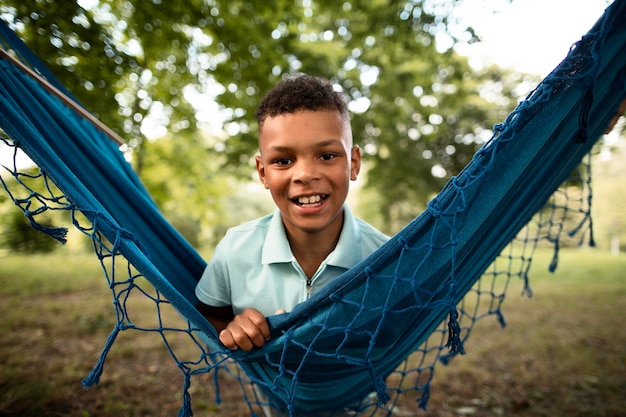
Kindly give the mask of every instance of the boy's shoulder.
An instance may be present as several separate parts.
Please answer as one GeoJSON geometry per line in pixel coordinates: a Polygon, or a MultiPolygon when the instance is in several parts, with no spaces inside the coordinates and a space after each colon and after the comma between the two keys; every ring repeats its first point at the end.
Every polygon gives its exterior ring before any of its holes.
{"type": "Polygon", "coordinates": [[[271,213],[262,217],[251,220],[230,228],[226,232],[221,242],[232,244],[236,242],[249,243],[255,243],[262,242],[265,238],[272,222],[275,213],[271,213]]]}
{"type": "Polygon", "coordinates": [[[274,214],[271,213],[262,217],[252,220],[246,222],[228,229],[223,237],[216,246],[213,259],[228,263],[234,261],[251,260],[256,257],[260,256],[274,214]]]}
{"type": "Polygon", "coordinates": [[[384,244],[390,239],[389,237],[364,220],[353,215],[349,207],[345,206],[346,220],[353,222],[354,236],[360,243],[363,254],[368,254],[384,244]]]}
{"type": "Polygon", "coordinates": [[[275,214],[276,213],[272,212],[261,217],[251,220],[245,222],[238,225],[232,227],[227,230],[227,234],[231,233],[248,233],[269,228],[269,226],[275,214]]]}
{"type": "Polygon", "coordinates": [[[364,234],[370,235],[375,238],[383,240],[389,240],[389,237],[367,222],[357,217],[354,217],[354,221],[358,224],[360,231],[364,234]]]}
{"type": "Polygon", "coordinates": [[[360,236],[360,240],[362,245],[367,248],[368,247],[372,250],[381,246],[388,241],[390,237],[381,232],[376,228],[367,222],[359,218],[354,217],[354,221],[357,226],[360,236]]]}

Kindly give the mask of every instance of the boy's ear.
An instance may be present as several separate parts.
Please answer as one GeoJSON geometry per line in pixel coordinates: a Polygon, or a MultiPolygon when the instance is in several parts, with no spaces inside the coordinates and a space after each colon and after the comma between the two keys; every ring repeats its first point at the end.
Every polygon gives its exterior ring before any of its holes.
{"type": "Polygon", "coordinates": [[[263,184],[266,189],[268,189],[269,188],[267,182],[265,172],[265,168],[262,159],[260,155],[257,155],[255,158],[257,172],[260,180],[263,184]]]}
{"type": "Polygon", "coordinates": [[[353,145],[351,152],[351,167],[350,178],[353,182],[356,180],[360,171],[361,163],[361,153],[359,145],[353,145]]]}

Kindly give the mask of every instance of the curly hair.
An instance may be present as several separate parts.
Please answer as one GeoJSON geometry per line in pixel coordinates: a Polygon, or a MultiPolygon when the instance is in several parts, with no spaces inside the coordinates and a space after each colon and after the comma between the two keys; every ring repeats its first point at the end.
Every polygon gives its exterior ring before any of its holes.
{"type": "Polygon", "coordinates": [[[311,76],[303,74],[282,80],[266,93],[255,113],[255,116],[261,128],[265,119],[288,113],[293,113],[299,110],[337,110],[347,120],[349,119],[347,107],[346,103],[340,92],[335,91],[330,81],[320,77],[311,76]]]}

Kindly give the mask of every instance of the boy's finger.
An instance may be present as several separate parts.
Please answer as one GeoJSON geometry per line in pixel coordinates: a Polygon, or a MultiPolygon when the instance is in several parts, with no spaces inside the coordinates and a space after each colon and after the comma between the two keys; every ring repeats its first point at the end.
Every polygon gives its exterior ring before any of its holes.
{"type": "MultiPolygon", "coordinates": [[[[249,321],[256,329],[260,334],[263,340],[262,340],[261,344],[253,343],[258,347],[262,346],[265,341],[269,340],[270,336],[270,331],[269,326],[267,320],[264,315],[257,310],[253,309],[246,309],[242,315],[246,317],[249,321]]],[[[252,330],[245,329],[248,334],[251,335],[252,330]]]]}
{"type": "Polygon", "coordinates": [[[232,350],[237,350],[238,346],[232,334],[229,330],[225,329],[220,332],[219,337],[220,342],[228,348],[232,350]]]}

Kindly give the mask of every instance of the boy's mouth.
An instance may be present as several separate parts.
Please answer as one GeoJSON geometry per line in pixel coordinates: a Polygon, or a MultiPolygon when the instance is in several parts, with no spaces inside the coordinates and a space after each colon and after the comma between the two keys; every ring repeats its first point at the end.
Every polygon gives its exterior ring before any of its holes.
{"type": "Polygon", "coordinates": [[[328,195],[324,195],[318,194],[319,195],[303,196],[292,199],[293,202],[299,206],[304,207],[315,207],[321,205],[324,200],[328,198],[328,195]]]}

